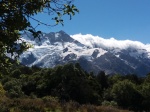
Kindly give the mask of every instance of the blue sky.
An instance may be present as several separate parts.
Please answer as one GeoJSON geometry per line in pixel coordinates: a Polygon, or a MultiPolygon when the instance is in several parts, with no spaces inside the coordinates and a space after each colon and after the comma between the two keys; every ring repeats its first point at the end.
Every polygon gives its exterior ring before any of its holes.
{"type": "MultiPolygon", "coordinates": [[[[75,15],[70,22],[69,17],[64,17],[64,26],[59,25],[55,27],[49,28],[44,26],[40,26],[37,28],[41,30],[44,32],[56,32],[60,30],[64,30],[67,33],[71,35],[80,33],[85,34],[91,34],[95,36],[99,36],[105,38],[109,38],[113,37],[116,39],[121,40],[125,40],[127,39],[140,41],[146,44],[146,43],[150,43],[150,0],[74,0],[74,3],[80,11],[80,13],[75,15]]],[[[44,15],[38,15],[37,18],[46,23],[52,22],[51,21],[48,16],[44,15]]]]}

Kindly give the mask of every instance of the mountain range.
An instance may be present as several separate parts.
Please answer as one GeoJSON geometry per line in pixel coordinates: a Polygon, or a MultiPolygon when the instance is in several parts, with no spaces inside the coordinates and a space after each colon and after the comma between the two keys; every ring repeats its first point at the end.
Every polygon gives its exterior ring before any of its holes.
{"type": "Polygon", "coordinates": [[[43,33],[39,40],[38,38],[34,39],[34,38],[30,33],[26,33],[22,34],[22,40],[23,40],[33,45],[34,46],[27,51],[22,54],[19,59],[21,63],[27,66],[50,67],[54,67],[57,65],[62,65],[69,62],[76,63],[76,62],[80,63],[80,64],[85,71],[89,72],[93,72],[96,74],[100,71],[105,71],[106,74],[120,74],[124,75],[129,74],[136,74],[139,76],[144,76],[150,72],[150,45],[141,43],[142,42],[127,40],[117,40],[113,38],[107,39],[89,34],[85,35],[79,34],[73,35],[69,35],[63,31],[58,31],[60,32],[43,33]]]}

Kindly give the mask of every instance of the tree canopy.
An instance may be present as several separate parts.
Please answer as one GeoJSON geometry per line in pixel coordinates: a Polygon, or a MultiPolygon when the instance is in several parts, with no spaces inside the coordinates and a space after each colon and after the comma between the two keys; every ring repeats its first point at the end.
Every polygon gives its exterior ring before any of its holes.
{"type": "Polygon", "coordinates": [[[26,32],[31,32],[35,38],[39,36],[41,33],[41,31],[36,31],[36,28],[32,26],[32,25],[30,22],[31,19],[37,22],[37,25],[44,24],[42,25],[50,26],[54,26],[60,23],[63,25],[63,21],[62,16],[67,15],[69,15],[71,20],[71,18],[74,14],[75,15],[76,12],[80,12],[78,10],[73,3],[73,0],[0,0],[0,66],[1,68],[8,64],[8,60],[6,57],[6,53],[10,53],[12,55],[10,56],[18,57],[23,51],[27,50],[30,46],[28,43],[24,42],[21,38],[21,33],[26,32]],[[54,24],[46,24],[35,18],[33,17],[36,15],[42,12],[48,14],[50,18],[53,22],[54,19],[54,24]]]}
{"type": "MultiPolygon", "coordinates": [[[[7,112],[1,110],[2,108],[6,107],[7,110],[12,107],[23,109],[21,106],[23,104],[15,104],[15,101],[11,103],[7,99],[12,100],[17,98],[22,102],[25,97],[26,101],[29,98],[35,99],[46,100],[50,103],[49,101],[49,97],[53,97],[58,99],[64,106],[64,102],[74,101],[80,104],[90,104],[94,105],[113,106],[117,107],[131,110],[136,111],[144,111],[149,112],[150,108],[150,89],[149,74],[145,77],[140,77],[134,78],[128,76],[118,75],[105,75],[105,72],[100,72],[97,76],[86,72],[82,68],[78,63],[76,64],[69,63],[69,64],[62,65],[52,68],[39,68],[35,66],[31,67],[27,67],[22,65],[18,65],[18,67],[14,67],[9,73],[4,72],[0,73],[0,106],[0,112],[7,112]],[[137,80],[141,82],[137,84],[137,80]],[[2,101],[7,101],[5,102],[1,102],[2,101]]],[[[33,104],[37,104],[37,107],[43,108],[37,102],[33,102],[33,104]]],[[[26,108],[31,105],[28,104],[24,106],[26,108]]],[[[29,110],[34,108],[30,108],[29,110]]]]}

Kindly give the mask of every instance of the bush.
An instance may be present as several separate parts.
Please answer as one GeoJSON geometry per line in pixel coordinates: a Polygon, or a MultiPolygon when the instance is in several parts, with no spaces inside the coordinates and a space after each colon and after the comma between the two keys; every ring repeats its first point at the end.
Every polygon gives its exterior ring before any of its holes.
{"type": "Polygon", "coordinates": [[[0,98],[5,96],[5,91],[1,83],[0,84],[0,98]]]}
{"type": "Polygon", "coordinates": [[[118,106],[117,102],[113,101],[106,101],[106,100],[102,102],[102,106],[108,106],[117,107],[118,106]]]}

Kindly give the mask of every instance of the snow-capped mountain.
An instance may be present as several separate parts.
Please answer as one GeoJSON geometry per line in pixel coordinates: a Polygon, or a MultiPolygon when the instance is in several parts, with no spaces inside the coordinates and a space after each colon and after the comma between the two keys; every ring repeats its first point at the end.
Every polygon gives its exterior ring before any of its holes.
{"type": "Polygon", "coordinates": [[[97,36],[93,36],[89,34],[85,35],[79,34],[70,36],[63,31],[58,31],[60,32],[43,33],[43,36],[40,37],[40,41],[38,38],[34,40],[34,39],[31,34],[24,34],[22,35],[22,39],[32,44],[33,44],[34,47],[25,52],[20,56],[20,60],[24,65],[31,66],[35,65],[41,67],[53,67],[59,64],[64,64],[68,62],[79,62],[82,67],[88,72],[95,71],[93,72],[97,73],[102,70],[106,72],[108,74],[116,73],[123,74],[137,74],[141,76],[143,76],[150,72],[150,45],[146,45],[136,41],[124,40],[123,41],[115,40],[114,38],[106,39],[97,36]]]}

